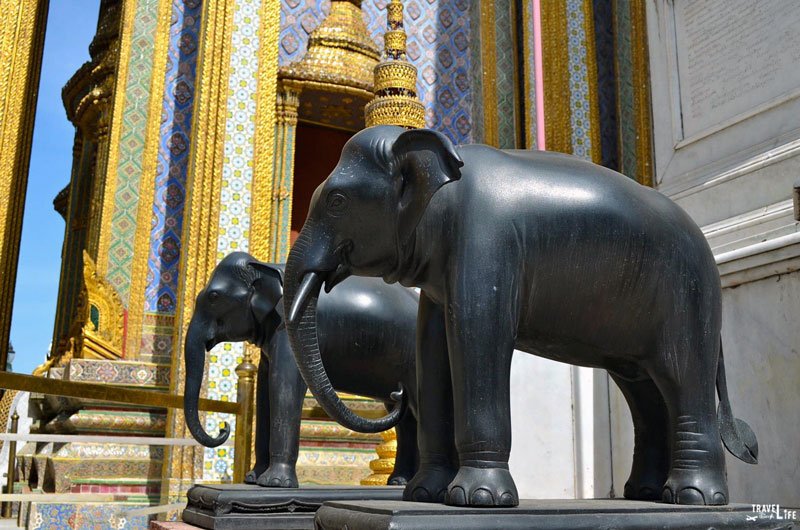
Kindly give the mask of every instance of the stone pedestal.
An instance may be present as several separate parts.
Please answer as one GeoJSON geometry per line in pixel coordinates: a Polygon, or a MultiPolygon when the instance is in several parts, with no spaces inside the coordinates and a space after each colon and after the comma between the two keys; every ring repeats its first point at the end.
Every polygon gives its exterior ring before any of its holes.
{"type": "Polygon", "coordinates": [[[751,505],[738,504],[718,507],[677,506],[651,502],[616,500],[522,500],[520,506],[513,508],[458,508],[439,504],[387,501],[343,501],[328,502],[318,510],[315,521],[317,530],[430,530],[486,530],[543,529],[552,530],[637,529],[641,530],[654,528],[687,530],[728,529],[795,529],[795,520],[769,518],[768,514],[754,512],[751,505]]]}
{"type": "Polygon", "coordinates": [[[359,501],[368,499],[399,502],[402,498],[403,487],[355,487],[325,486],[305,487],[297,489],[265,488],[258,486],[225,484],[221,485],[198,485],[189,490],[187,507],[183,512],[183,521],[207,530],[301,530],[314,529],[314,515],[324,501],[359,501]]]}

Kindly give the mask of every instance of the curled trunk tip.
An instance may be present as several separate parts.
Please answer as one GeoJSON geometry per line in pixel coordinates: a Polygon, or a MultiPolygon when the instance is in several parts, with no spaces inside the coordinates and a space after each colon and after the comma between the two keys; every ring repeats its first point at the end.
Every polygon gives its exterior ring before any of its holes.
{"type": "Polygon", "coordinates": [[[393,393],[392,398],[400,401],[388,415],[376,420],[371,420],[357,415],[344,404],[333,387],[323,365],[317,331],[317,303],[323,278],[318,272],[308,272],[300,279],[302,262],[311,238],[306,224],[290,254],[286,267],[284,299],[287,317],[286,325],[291,344],[299,369],[311,392],[328,415],[344,426],[354,431],[368,433],[377,433],[393,427],[401,420],[407,406],[407,400],[401,386],[400,391],[393,393]]]}

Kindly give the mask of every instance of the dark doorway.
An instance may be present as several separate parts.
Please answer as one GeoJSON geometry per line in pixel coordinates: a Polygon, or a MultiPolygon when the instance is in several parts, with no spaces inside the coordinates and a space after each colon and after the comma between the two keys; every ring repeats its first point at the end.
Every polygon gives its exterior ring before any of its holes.
{"type": "Polygon", "coordinates": [[[309,203],[316,188],[330,173],[338,162],[341,151],[345,143],[354,133],[300,122],[297,127],[296,139],[291,224],[291,245],[295,241],[307,217],[309,203]]]}

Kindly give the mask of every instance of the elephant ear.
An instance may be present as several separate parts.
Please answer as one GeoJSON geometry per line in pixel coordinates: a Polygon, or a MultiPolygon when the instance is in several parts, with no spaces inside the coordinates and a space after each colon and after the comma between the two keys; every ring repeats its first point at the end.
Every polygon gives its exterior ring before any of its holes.
{"type": "Polygon", "coordinates": [[[257,272],[256,278],[253,283],[253,291],[250,302],[254,314],[259,321],[265,320],[278,304],[283,295],[283,271],[274,265],[252,260],[247,265],[257,272]]]}
{"type": "Polygon", "coordinates": [[[398,233],[401,244],[405,244],[417,226],[433,194],[444,185],[461,177],[460,169],[464,163],[451,141],[441,133],[427,129],[413,129],[400,134],[392,146],[392,167],[396,178],[400,179],[398,222],[398,233]]]}

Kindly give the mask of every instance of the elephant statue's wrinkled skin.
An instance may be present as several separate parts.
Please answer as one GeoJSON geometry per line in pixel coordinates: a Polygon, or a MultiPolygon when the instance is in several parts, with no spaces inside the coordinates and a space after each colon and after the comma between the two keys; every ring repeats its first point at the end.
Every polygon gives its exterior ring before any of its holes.
{"type": "Polygon", "coordinates": [[[559,361],[608,370],[629,403],[635,427],[635,453],[624,496],[630,499],[657,499],[680,504],[726,504],[728,496],[722,440],[730,451],[744,461],[756,463],[757,443],[749,426],[732,416],[726,388],[721,351],[721,286],[714,258],[701,231],[685,212],[661,194],[615,172],[568,155],[531,151],[503,151],[480,145],[454,146],[443,134],[381,125],[359,132],[346,143],[338,165],[314,193],[305,225],[287,261],[285,282],[287,326],[301,372],[325,410],[348,428],[367,431],[397,422],[397,412],[371,422],[353,415],[330,389],[314,340],[316,297],[323,285],[328,291],[349,275],[380,276],[387,282],[420,287],[417,364],[420,469],[405,489],[405,499],[461,505],[517,505],[518,495],[508,467],[511,438],[509,375],[514,348],[559,361]],[[715,410],[715,386],[720,398],[719,416],[715,410]]]}
{"type": "MultiPolygon", "coordinates": [[[[198,294],[185,342],[186,383],[185,392],[185,410],[187,426],[195,438],[204,445],[214,447],[224,442],[229,434],[227,425],[217,438],[210,437],[199,422],[197,404],[203,376],[205,354],[218,343],[248,341],[260,347],[262,353],[258,371],[256,406],[256,460],[254,468],[246,475],[245,482],[278,487],[298,487],[295,465],[298,457],[300,420],[306,387],[295,363],[283,323],[282,285],[283,265],[262,264],[247,253],[236,252],[228,255],[218,264],[207,286],[198,294]]],[[[410,409],[397,426],[397,452],[395,468],[388,484],[404,485],[415,473],[418,462],[416,439],[415,367],[414,359],[418,297],[414,291],[398,285],[388,285],[377,278],[349,278],[335,293],[319,298],[319,335],[325,366],[336,389],[385,401],[388,407],[390,393],[403,385],[410,409]]]]}

